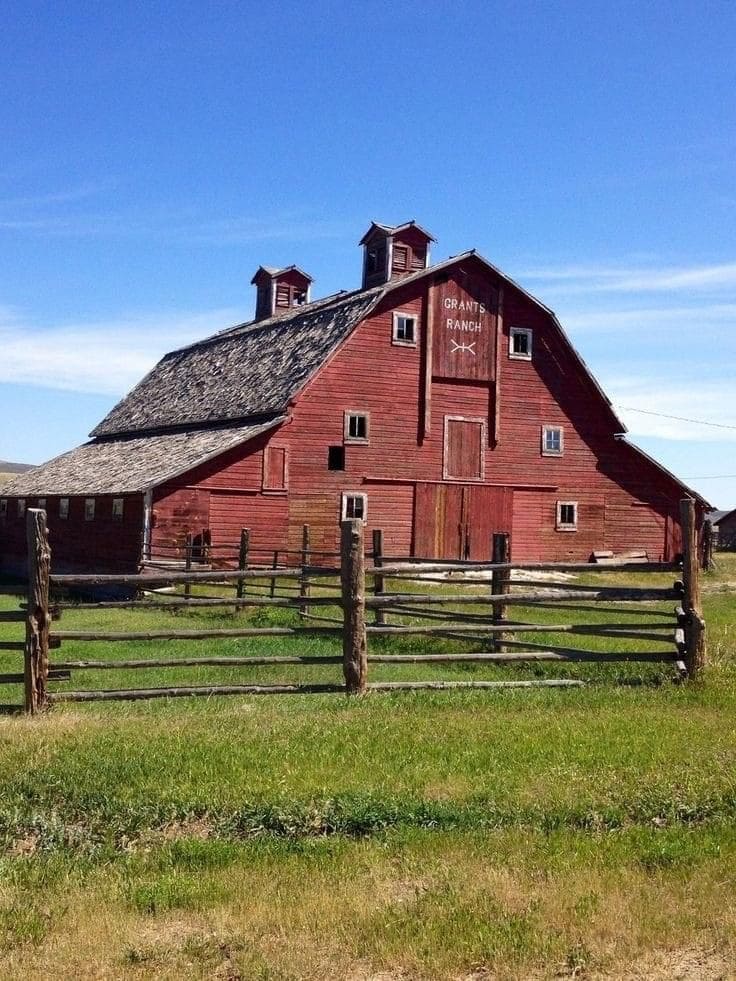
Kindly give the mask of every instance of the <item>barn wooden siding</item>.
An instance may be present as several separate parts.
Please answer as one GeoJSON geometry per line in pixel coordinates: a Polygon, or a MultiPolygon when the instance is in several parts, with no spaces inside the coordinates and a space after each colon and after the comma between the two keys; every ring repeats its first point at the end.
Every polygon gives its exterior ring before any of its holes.
{"type": "MultiPolygon", "coordinates": [[[[142,542],[143,516],[143,495],[88,495],[95,498],[95,518],[90,521],[85,520],[85,497],[69,496],[69,518],[59,518],[59,496],[45,497],[50,544],[56,567],[62,572],[87,571],[92,560],[101,571],[120,572],[137,572],[142,542]],[[112,500],[120,497],[124,500],[123,520],[112,520],[112,500]]],[[[7,517],[0,519],[0,536],[4,571],[25,574],[26,550],[26,515],[18,516],[16,499],[9,499],[7,517]]],[[[27,497],[26,508],[39,506],[39,498],[27,497]]]]}
{"type": "Polygon", "coordinates": [[[213,459],[155,490],[153,498],[155,520],[152,536],[152,545],[183,545],[187,532],[197,535],[206,528],[210,528],[213,545],[236,544],[239,540],[241,528],[247,525],[251,533],[252,550],[282,548],[287,547],[289,502],[286,489],[274,489],[280,475],[290,467],[290,448],[283,434],[286,430],[280,430],[262,436],[213,459]],[[268,445],[270,449],[266,461],[269,465],[264,474],[264,450],[268,445]]]}
{"type": "MultiPolygon", "coordinates": [[[[492,382],[481,383],[433,376],[430,390],[431,422],[429,434],[423,438],[424,385],[427,285],[423,282],[392,294],[391,303],[379,308],[356,331],[296,401],[291,425],[283,432],[289,443],[290,544],[295,548],[303,521],[308,521],[319,547],[336,548],[341,490],[352,490],[368,494],[368,529],[383,528],[385,549],[396,554],[421,553],[430,536],[424,511],[432,493],[419,490],[419,541],[415,541],[414,514],[415,482],[443,482],[444,416],[462,416],[498,426],[498,442],[484,453],[484,482],[506,490],[513,500],[511,525],[512,553],[516,559],[587,559],[594,549],[645,548],[654,559],[679,552],[678,485],[612,434],[612,417],[586,374],[577,365],[549,316],[517,290],[507,287],[498,361],[501,398],[500,418],[496,421],[492,382]],[[345,445],[345,472],[327,472],[327,446],[343,443],[343,414],[349,410],[369,413],[370,436],[368,445],[345,445]],[[419,342],[415,348],[391,344],[393,311],[417,314],[421,321],[419,342]],[[509,327],[530,327],[533,331],[533,361],[513,360],[508,357],[509,327]],[[562,457],[541,456],[542,425],[563,426],[564,450],[562,457]],[[555,531],[556,501],[578,501],[578,531],[555,531]]],[[[479,523],[473,553],[484,531],[479,523]]]]}

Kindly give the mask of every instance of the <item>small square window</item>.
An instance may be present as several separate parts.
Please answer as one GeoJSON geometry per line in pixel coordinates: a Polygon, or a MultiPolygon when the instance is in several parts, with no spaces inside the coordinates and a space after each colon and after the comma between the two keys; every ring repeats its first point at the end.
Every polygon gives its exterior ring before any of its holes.
{"type": "Polygon", "coordinates": [[[543,426],[542,431],[541,450],[543,455],[552,456],[562,456],[564,449],[564,435],[562,427],[547,426],[543,426]]]}
{"type": "Polygon", "coordinates": [[[69,515],[69,498],[59,498],[59,517],[62,521],[68,519],[69,515]]]}
{"type": "Polygon", "coordinates": [[[342,496],[342,520],[359,519],[365,522],[367,517],[367,495],[360,493],[344,493],[342,496]]]}
{"type": "Polygon", "coordinates": [[[392,339],[393,343],[399,345],[416,346],[417,338],[417,318],[413,315],[401,313],[393,313],[393,326],[392,339]]]}
{"type": "Polygon", "coordinates": [[[8,503],[7,499],[0,499],[0,518],[7,518],[7,507],[8,503]]]}
{"type": "Polygon", "coordinates": [[[369,436],[369,416],[365,413],[360,413],[346,412],[344,419],[344,440],[347,442],[360,442],[367,443],[369,436]]]}
{"type": "Polygon", "coordinates": [[[114,498],[112,502],[112,519],[115,521],[122,521],[124,514],[124,498],[114,498]]]}
{"type": "Polygon", "coordinates": [[[531,360],[532,356],[532,331],[529,329],[512,327],[510,332],[509,351],[509,357],[513,359],[526,360],[531,360]]]}
{"type": "Polygon", "coordinates": [[[345,471],[345,451],[344,446],[340,445],[328,446],[328,470],[333,471],[345,471]]]}
{"type": "Polygon", "coordinates": [[[578,507],[577,502],[557,502],[556,511],[556,526],[557,530],[568,531],[577,531],[577,519],[578,507]]]}
{"type": "Polygon", "coordinates": [[[17,501],[17,513],[18,517],[22,517],[24,515],[26,507],[26,500],[23,498],[19,498],[17,501]]]}
{"type": "Polygon", "coordinates": [[[84,513],[85,521],[93,521],[95,517],[95,498],[86,498],[84,505],[84,513]]]}

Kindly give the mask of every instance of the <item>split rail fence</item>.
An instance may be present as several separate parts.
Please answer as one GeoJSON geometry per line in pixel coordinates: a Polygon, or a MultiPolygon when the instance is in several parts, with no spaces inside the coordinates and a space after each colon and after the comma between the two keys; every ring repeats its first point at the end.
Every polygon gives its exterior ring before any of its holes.
{"type": "Polygon", "coordinates": [[[240,540],[237,568],[193,570],[190,556],[185,569],[151,568],[140,574],[53,574],[44,510],[29,509],[27,516],[29,575],[25,609],[0,613],[0,620],[25,622],[26,641],[0,645],[25,652],[23,673],[0,675],[0,683],[25,684],[25,710],[31,714],[62,701],[136,700],[160,697],[343,692],[347,694],[412,689],[567,687],[583,685],[579,679],[368,681],[370,665],[514,664],[520,662],[671,662],[677,678],[697,678],[705,664],[705,626],[701,612],[698,543],[694,503],[688,498],[681,505],[684,557],[682,565],[654,563],[592,565],[588,563],[515,563],[508,560],[508,536],[493,536],[493,562],[441,562],[383,555],[381,531],[373,533],[372,550],[366,554],[362,521],[342,522],[340,553],[319,553],[320,561],[340,559],[332,565],[314,565],[306,527],[299,565],[250,566],[247,531],[240,540]],[[341,665],[343,680],[328,683],[197,685],[120,689],[52,690],[53,682],[70,681],[74,672],[206,666],[250,669],[266,666],[341,665]],[[68,630],[56,626],[64,610],[157,609],[174,611],[212,609],[237,610],[263,607],[299,611],[297,626],[240,626],[194,630],[174,628],[150,631],[68,630]],[[163,642],[314,635],[342,637],[342,655],[256,654],[162,658],[157,651],[163,642]],[[57,653],[66,643],[114,643],[123,641],[156,645],[156,654],[123,660],[64,659],[57,653]],[[370,653],[369,638],[413,636],[465,641],[481,649],[464,652],[370,653]],[[531,577],[535,574],[677,573],[670,587],[587,584],[531,577]],[[514,606],[529,611],[562,611],[557,623],[512,619],[514,606]],[[563,644],[571,636],[612,642],[610,650],[587,650],[563,644]],[[126,591],[123,598],[65,599],[71,591],[81,591],[85,597],[113,588],[126,591]],[[534,635],[563,635],[561,643],[535,643],[534,635]],[[203,595],[192,590],[205,584],[221,590],[203,595]],[[621,649],[619,641],[638,642],[635,650],[621,649]],[[669,600],[677,604],[669,612],[658,607],[669,600]],[[524,570],[524,582],[512,577],[513,570],[524,570]],[[222,586],[232,587],[233,595],[222,595],[222,586]],[[598,622],[597,614],[617,617],[598,622]],[[165,592],[181,585],[183,593],[165,592]]]}

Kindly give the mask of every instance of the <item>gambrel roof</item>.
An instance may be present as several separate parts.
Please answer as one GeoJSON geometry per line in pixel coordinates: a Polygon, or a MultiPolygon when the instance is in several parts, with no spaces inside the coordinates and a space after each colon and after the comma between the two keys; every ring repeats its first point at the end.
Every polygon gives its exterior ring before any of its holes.
{"type": "Polygon", "coordinates": [[[523,293],[552,318],[582,370],[596,388],[616,432],[625,432],[625,427],[615,415],[610,402],[565,334],[554,313],[476,252],[470,251],[381,286],[334,295],[281,313],[264,321],[250,322],[227,329],[204,340],[167,354],[91,433],[92,437],[124,433],[154,431],[175,426],[210,424],[286,412],[290,401],[384,296],[394,290],[472,258],[523,293]]]}

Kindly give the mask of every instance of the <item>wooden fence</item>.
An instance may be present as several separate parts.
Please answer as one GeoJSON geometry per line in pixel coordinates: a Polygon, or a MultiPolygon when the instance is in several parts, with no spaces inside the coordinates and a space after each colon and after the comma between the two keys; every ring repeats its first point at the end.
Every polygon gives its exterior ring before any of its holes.
{"type": "Polygon", "coordinates": [[[143,574],[53,574],[44,510],[28,509],[27,522],[29,573],[26,609],[0,613],[0,620],[25,622],[25,642],[1,644],[4,649],[24,649],[24,673],[0,675],[0,683],[25,683],[25,710],[32,714],[58,701],[130,700],[191,695],[338,692],[350,694],[400,689],[497,688],[582,685],[578,679],[368,681],[370,664],[511,664],[523,662],[670,662],[680,678],[698,678],[705,664],[705,626],[701,612],[698,543],[694,503],[686,498],[681,507],[684,548],[684,564],[515,563],[508,560],[507,536],[493,536],[493,562],[442,562],[384,555],[381,532],[374,533],[371,550],[366,554],[362,521],[342,522],[339,564],[312,565],[307,531],[297,566],[249,567],[248,535],[242,535],[235,569],[195,569],[150,568],[143,574]],[[314,684],[235,684],[124,689],[50,690],[53,681],[69,681],[74,671],[215,666],[249,668],[271,665],[316,665],[342,665],[342,681],[314,684]],[[160,644],[166,641],[289,636],[334,635],[342,637],[342,656],[308,655],[137,657],[127,660],[49,659],[64,643],[129,641],[160,644]],[[240,625],[225,629],[126,631],[51,629],[66,608],[93,611],[136,608],[172,610],[214,608],[237,610],[262,607],[292,609],[301,616],[298,626],[261,627],[240,625]],[[522,569],[526,577],[539,573],[678,573],[671,587],[583,584],[541,578],[518,581],[511,574],[522,569]],[[408,636],[462,640],[482,648],[469,652],[370,653],[371,636],[408,636]],[[522,639],[537,634],[642,642],[635,650],[589,650],[522,639]],[[77,602],[54,598],[54,593],[113,587],[129,591],[126,597],[77,602]],[[565,611],[556,623],[513,620],[508,611],[514,608],[565,611]],[[235,591],[230,596],[192,594],[192,587],[204,584],[227,585],[235,591]],[[678,604],[670,613],[651,606],[666,600],[678,604]],[[617,615],[616,621],[594,622],[593,614],[617,615]],[[182,585],[184,594],[156,592],[182,585]],[[568,622],[572,610],[582,622],[568,622]],[[341,616],[327,615],[336,608],[341,616]]]}

